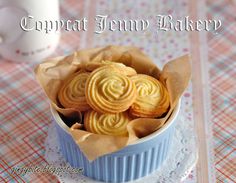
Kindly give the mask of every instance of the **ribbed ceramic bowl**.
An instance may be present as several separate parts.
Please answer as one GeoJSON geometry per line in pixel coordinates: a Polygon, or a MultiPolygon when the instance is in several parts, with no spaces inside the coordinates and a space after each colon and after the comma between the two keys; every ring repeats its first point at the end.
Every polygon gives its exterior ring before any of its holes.
{"type": "Polygon", "coordinates": [[[134,143],[127,146],[121,150],[98,158],[92,162],[88,161],[74,141],[68,131],[69,128],[67,126],[62,120],[57,112],[52,107],[51,109],[54,119],[59,139],[60,148],[64,157],[69,163],[73,167],[79,168],[83,168],[83,174],[86,176],[99,181],[112,182],[120,182],[131,181],[145,176],[151,173],[160,167],[167,157],[171,144],[175,128],[176,118],[178,114],[180,106],[180,101],[168,120],[162,128],[155,132],[145,137],[140,139],[134,143]]]}

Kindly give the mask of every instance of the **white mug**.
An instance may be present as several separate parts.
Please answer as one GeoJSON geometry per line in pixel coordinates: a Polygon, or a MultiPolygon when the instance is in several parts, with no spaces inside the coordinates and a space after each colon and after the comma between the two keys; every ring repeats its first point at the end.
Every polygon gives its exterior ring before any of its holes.
{"type": "MultiPolygon", "coordinates": [[[[59,20],[59,4],[58,0],[0,0],[0,55],[7,59],[20,62],[25,61],[29,62],[42,60],[52,54],[58,44],[60,35],[59,31],[48,33],[44,31],[34,30],[34,25],[27,25],[33,28],[29,31],[25,30],[22,26],[22,21],[24,17],[33,17],[34,21],[38,20],[43,22],[44,21],[54,21],[54,22],[59,20]]],[[[30,23],[34,24],[32,20],[30,23]]]]}

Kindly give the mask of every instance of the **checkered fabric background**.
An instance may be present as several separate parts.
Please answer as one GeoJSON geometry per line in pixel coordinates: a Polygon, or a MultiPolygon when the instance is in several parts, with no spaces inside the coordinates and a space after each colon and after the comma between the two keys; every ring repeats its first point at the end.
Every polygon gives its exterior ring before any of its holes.
{"type": "MultiPolygon", "coordinates": [[[[44,142],[47,135],[47,130],[50,123],[51,116],[47,99],[39,85],[36,81],[34,75],[33,70],[36,64],[15,64],[0,57],[0,183],[16,182],[20,183],[25,182],[52,182],[50,183],[59,182],[55,176],[49,173],[29,173],[25,175],[21,175],[12,172],[12,168],[25,167],[35,167],[40,165],[41,168],[45,167],[47,163],[44,157],[45,150],[44,146],[44,142]]],[[[62,32],[61,42],[54,55],[59,55],[68,54],[71,52],[80,48],[81,34],[77,32],[62,32]]],[[[67,20],[71,20],[76,17],[83,17],[84,1],[73,1],[61,1],[61,5],[60,9],[62,18],[67,20]]]]}
{"type": "Polygon", "coordinates": [[[208,1],[208,17],[212,19],[221,19],[223,25],[218,34],[210,33],[208,35],[208,39],[209,71],[211,87],[210,94],[211,98],[212,110],[211,122],[213,123],[214,147],[215,153],[215,160],[216,176],[217,182],[228,183],[236,182],[236,13],[236,1],[216,0],[218,1],[208,1]]]}
{"type": "MultiPolygon", "coordinates": [[[[33,72],[34,65],[24,64],[16,64],[0,58],[0,156],[0,182],[58,182],[56,177],[48,173],[34,173],[23,176],[12,172],[13,167],[46,165],[47,163],[44,158],[45,147],[43,147],[51,117],[48,104],[46,98],[38,84],[35,80],[33,72]]],[[[216,0],[218,1],[207,0],[207,9],[209,18],[219,19],[223,20],[223,27],[217,35],[210,33],[208,34],[209,58],[210,90],[212,116],[211,121],[213,125],[215,156],[215,165],[217,182],[227,183],[236,182],[236,98],[236,38],[235,34],[236,30],[235,14],[236,10],[236,5],[233,5],[233,1],[229,1],[216,0]]],[[[63,19],[70,19],[89,16],[92,11],[82,0],[61,0],[61,14],[63,19]],[[85,13],[85,9],[90,10],[85,13]]],[[[81,48],[80,44],[83,34],[76,32],[63,32],[60,45],[54,55],[68,54],[74,50],[81,48]]]]}
{"type": "Polygon", "coordinates": [[[22,64],[6,63],[1,60],[0,67],[0,136],[0,182],[50,182],[58,182],[54,177],[47,174],[27,174],[27,177],[12,172],[12,168],[36,166],[46,164],[44,157],[44,146],[43,148],[44,141],[47,135],[47,128],[49,124],[50,114],[44,111],[48,111],[48,104],[45,102],[46,98],[36,82],[32,73],[32,67],[22,64]]]}

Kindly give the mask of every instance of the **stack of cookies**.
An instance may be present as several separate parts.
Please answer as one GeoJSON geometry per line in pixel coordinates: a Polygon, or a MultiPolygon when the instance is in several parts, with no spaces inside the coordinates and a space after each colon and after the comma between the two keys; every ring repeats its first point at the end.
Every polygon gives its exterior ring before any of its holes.
{"type": "Polygon", "coordinates": [[[73,108],[81,112],[84,116],[84,126],[87,131],[98,134],[120,136],[124,136],[128,134],[127,130],[127,126],[130,121],[137,118],[155,118],[160,117],[168,111],[170,103],[168,92],[164,85],[157,79],[148,75],[138,74],[134,69],[123,64],[109,61],[103,61],[98,63],[92,62],[86,64],[84,68],[67,78],[63,83],[58,93],[58,99],[61,105],[65,108],[73,108]]]}

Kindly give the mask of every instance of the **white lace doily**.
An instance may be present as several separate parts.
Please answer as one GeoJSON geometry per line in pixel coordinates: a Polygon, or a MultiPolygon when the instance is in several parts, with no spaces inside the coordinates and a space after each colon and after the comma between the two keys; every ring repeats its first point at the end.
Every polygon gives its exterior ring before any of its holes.
{"type": "MultiPolygon", "coordinates": [[[[197,149],[195,137],[193,128],[180,116],[177,123],[173,144],[170,151],[169,156],[161,168],[160,168],[148,176],[134,181],[134,183],[140,183],[144,182],[155,183],[172,183],[180,182],[186,178],[192,169],[195,165],[197,161],[198,156],[197,155],[197,149]]],[[[54,167],[66,167],[70,166],[65,160],[60,152],[59,145],[57,139],[57,135],[56,130],[53,123],[49,126],[48,135],[46,139],[45,146],[46,150],[45,157],[49,164],[54,167]]],[[[61,182],[68,183],[96,183],[99,182],[84,176],[80,173],[71,173],[67,171],[63,173],[55,174],[61,182]]]]}

